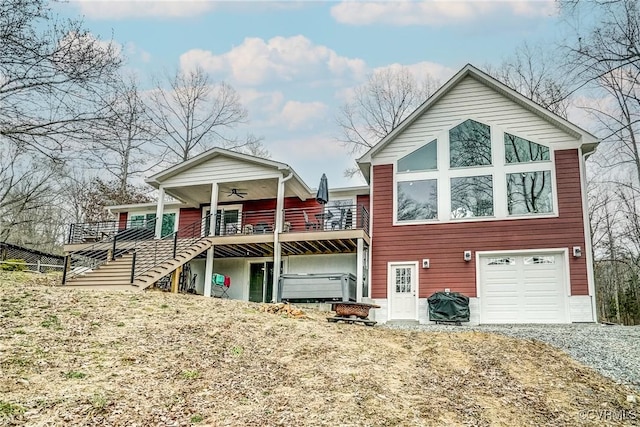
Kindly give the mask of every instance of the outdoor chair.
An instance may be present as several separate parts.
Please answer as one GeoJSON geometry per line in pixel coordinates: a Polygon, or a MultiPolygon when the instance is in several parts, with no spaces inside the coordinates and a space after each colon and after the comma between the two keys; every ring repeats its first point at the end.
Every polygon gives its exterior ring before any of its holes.
{"type": "Polygon", "coordinates": [[[347,210],[345,216],[345,221],[344,228],[346,229],[350,229],[352,228],[353,218],[353,214],[350,208],[348,209],[347,210]]]}
{"type": "Polygon", "coordinates": [[[211,279],[212,285],[212,290],[215,297],[224,298],[229,298],[228,291],[230,285],[230,281],[228,277],[220,274],[213,274],[211,279]]]}
{"type": "Polygon", "coordinates": [[[254,228],[252,224],[245,224],[243,228],[243,233],[246,234],[253,234],[254,232],[254,228]]]}
{"type": "Polygon", "coordinates": [[[331,221],[331,228],[332,230],[339,229],[337,230],[343,229],[345,216],[345,209],[340,209],[340,214],[339,219],[331,221]]]}
{"type": "Polygon", "coordinates": [[[303,214],[305,222],[305,228],[306,230],[313,229],[318,229],[320,226],[319,222],[314,222],[310,221],[308,214],[303,209],[303,214]]]}
{"type": "Polygon", "coordinates": [[[259,223],[255,225],[254,230],[255,233],[260,233],[265,234],[273,231],[273,227],[266,223],[259,223]]]}

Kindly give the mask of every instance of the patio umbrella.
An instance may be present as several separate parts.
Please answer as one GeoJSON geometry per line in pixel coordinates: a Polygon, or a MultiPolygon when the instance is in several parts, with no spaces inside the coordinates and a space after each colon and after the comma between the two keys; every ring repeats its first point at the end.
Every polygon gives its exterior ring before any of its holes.
{"type": "Polygon", "coordinates": [[[317,192],[316,199],[317,202],[324,205],[325,204],[329,201],[328,186],[328,181],[326,176],[323,172],[317,192]]]}

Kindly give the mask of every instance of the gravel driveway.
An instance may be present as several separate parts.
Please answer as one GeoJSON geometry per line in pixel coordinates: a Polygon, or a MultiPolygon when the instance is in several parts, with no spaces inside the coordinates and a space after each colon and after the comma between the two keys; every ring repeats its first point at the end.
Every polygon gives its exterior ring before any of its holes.
{"type": "Polygon", "coordinates": [[[448,332],[473,331],[491,332],[522,339],[532,339],[542,341],[565,351],[578,361],[593,368],[603,375],[613,379],[618,382],[640,390],[640,326],[611,326],[596,324],[544,325],[500,325],[466,326],[399,324],[384,324],[383,327],[408,330],[419,330],[431,332],[448,332]]]}

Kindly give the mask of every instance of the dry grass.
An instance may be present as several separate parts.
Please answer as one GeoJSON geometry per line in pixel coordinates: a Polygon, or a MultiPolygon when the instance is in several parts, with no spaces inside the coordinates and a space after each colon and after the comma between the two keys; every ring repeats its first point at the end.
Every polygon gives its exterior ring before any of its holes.
{"type": "Polygon", "coordinates": [[[300,425],[387,426],[474,425],[520,426],[631,425],[640,423],[640,407],[626,400],[631,391],[602,377],[545,344],[482,333],[417,333],[326,322],[326,314],[305,309],[305,317],[269,313],[258,304],[155,292],[141,293],[83,291],[47,286],[47,278],[4,274],[0,279],[0,425],[209,425],[296,426],[300,425]]]}

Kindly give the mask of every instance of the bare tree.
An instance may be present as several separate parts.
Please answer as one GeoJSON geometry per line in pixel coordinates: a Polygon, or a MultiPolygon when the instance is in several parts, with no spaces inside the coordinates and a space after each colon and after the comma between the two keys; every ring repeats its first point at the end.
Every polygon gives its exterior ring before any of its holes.
{"type": "Polygon", "coordinates": [[[119,52],[115,44],[102,42],[82,28],[81,23],[76,21],[59,22],[52,15],[45,0],[6,0],[0,3],[0,141],[52,157],[62,157],[71,142],[82,138],[87,125],[103,118],[103,91],[105,81],[109,80],[120,66],[119,52]]]}
{"type": "Polygon", "coordinates": [[[148,117],[147,107],[143,101],[137,82],[134,77],[127,77],[116,83],[113,92],[113,100],[109,104],[109,113],[107,118],[98,129],[93,130],[94,139],[89,155],[92,165],[99,164],[103,170],[110,174],[110,179],[116,182],[121,193],[126,193],[127,187],[132,179],[151,169],[162,161],[162,157],[158,155],[157,144],[157,130],[148,117]]]}
{"type": "Polygon", "coordinates": [[[271,154],[268,149],[264,145],[264,137],[258,137],[252,134],[248,134],[245,140],[239,143],[229,143],[223,144],[223,147],[230,150],[262,158],[267,159],[271,158],[271,154]]]}
{"type": "Polygon", "coordinates": [[[596,286],[602,318],[632,324],[640,322],[640,282],[638,278],[638,263],[640,259],[640,217],[640,150],[638,136],[640,121],[640,11],[637,1],[631,0],[583,2],[568,1],[562,2],[567,18],[580,18],[585,11],[597,16],[597,20],[576,20],[580,22],[589,22],[591,26],[586,28],[575,25],[576,33],[564,47],[567,64],[577,88],[587,93],[594,99],[601,99],[598,104],[585,107],[604,137],[597,153],[592,157],[592,161],[604,174],[599,177],[599,187],[609,194],[599,206],[599,211],[591,212],[592,230],[599,231],[594,238],[596,286]]]}
{"type": "Polygon", "coordinates": [[[179,71],[173,77],[168,79],[169,87],[165,88],[159,81],[151,96],[152,107],[149,112],[149,117],[160,131],[160,139],[171,157],[184,161],[211,147],[215,140],[227,143],[235,143],[235,139],[226,135],[222,132],[246,121],[247,112],[242,106],[237,92],[226,83],[213,84],[209,76],[200,68],[190,71],[179,71]]]}
{"type": "Polygon", "coordinates": [[[47,0],[6,0],[0,3],[0,239],[47,248],[60,242],[56,236],[61,232],[59,202],[61,172],[66,162],[78,146],[89,141],[87,130],[105,120],[107,85],[120,67],[119,50],[113,43],[101,41],[83,28],[81,22],[72,20],[58,20],[51,12],[47,0]]]}
{"type": "Polygon", "coordinates": [[[557,53],[547,47],[538,46],[533,47],[524,42],[510,57],[506,59],[496,68],[489,65],[484,67],[488,73],[503,83],[552,112],[564,118],[567,118],[567,110],[570,104],[569,96],[571,91],[567,76],[562,74],[557,66],[558,62],[557,53]]]}
{"type": "Polygon", "coordinates": [[[343,105],[337,117],[337,123],[340,129],[340,135],[337,139],[354,154],[359,154],[372,147],[394,129],[420,105],[426,100],[439,84],[434,82],[428,74],[422,82],[418,81],[405,66],[400,68],[388,68],[371,74],[365,84],[356,88],[352,100],[343,105]]]}

